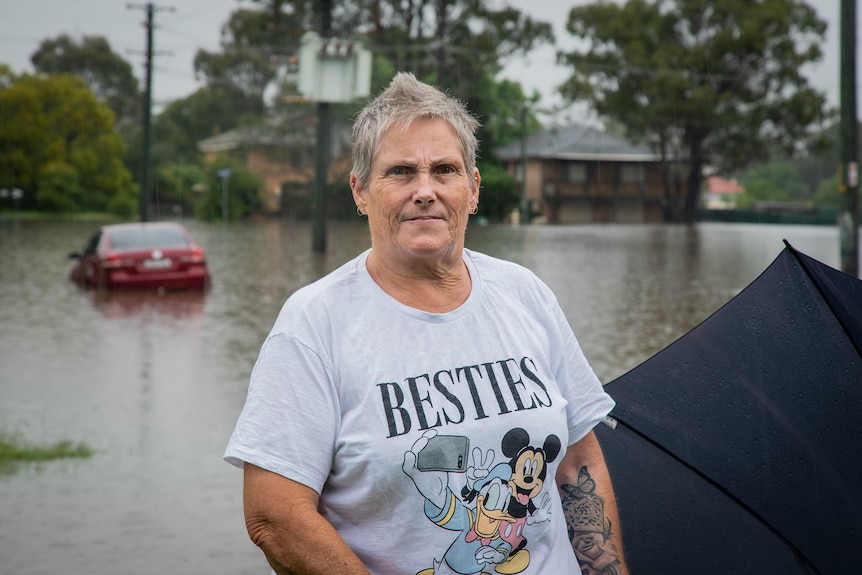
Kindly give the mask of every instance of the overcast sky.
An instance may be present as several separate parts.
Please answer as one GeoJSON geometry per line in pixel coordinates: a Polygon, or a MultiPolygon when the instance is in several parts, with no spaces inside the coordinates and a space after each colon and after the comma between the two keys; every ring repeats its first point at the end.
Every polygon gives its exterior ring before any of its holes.
{"type": "MultiPolygon", "coordinates": [[[[66,33],[76,38],[98,35],[105,36],[114,50],[133,64],[137,76],[143,84],[143,53],[146,43],[144,1],[122,0],[0,0],[0,62],[7,64],[16,72],[32,71],[30,57],[42,40],[66,33]]],[[[218,50],[221,27],[235,8],[252,5],[248,0],[164,0],[153,4],[157,7],[154,43],[157,54],[153,85],[153,95],[156,106],[193,93],[199,86],[194,77],[193,59],[197,49],[218,50]]],[[[520,81],[528,94],[537,89],[543,96],[543,105],[556,104],[555,89],[566,77],[566,70],[555,64],[554,48],[548,47],[537,51],[525,59],[512,60],[506,67],[502,76],[520,81]]],[[[820,64],[807,71],[812,85],[826,93],[830,105],[837,106],[839,99],[839,0],[812,0],[813,4],[829,25],[823,49],[824,57],[820,64]]],[[[570,47],[574,41],[564,30],[568,10],[573,6],[592,2],[587,0],[497,0],[527,11],[535,18],[554,23],[559,48],[570,47]]]]}

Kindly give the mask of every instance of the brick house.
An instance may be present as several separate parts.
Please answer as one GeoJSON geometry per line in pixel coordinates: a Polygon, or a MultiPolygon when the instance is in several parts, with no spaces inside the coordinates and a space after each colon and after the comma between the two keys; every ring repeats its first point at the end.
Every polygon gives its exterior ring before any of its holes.
{"type": "Polygon", "coordinates": [[[707,209],[735,209],[739,196],[746,190],[734,179],[726,179],[716,175],[712,175],[707,178],[706,184],[706,188],[703,195],[704,199],[704,207],[707,209]]]}
{"type": "Polygon", "coordinates": [[[660,156],[647,147],[635,144],[588,126],[572,125],[544,130],[531,134],[522,142],[516,141],[495,150],[496,155],[519,184],[523,186],[524,162],[521,155],[526,156],[526,195],[533,217],[552,223],[662,222],[665,218],[666,193],[665,172],[660,156]]]}
{"type": "MultiPolygon", "coordinates": [[[[313,110],[274,120],[267,120],[263,126],[238,128],[201,140],[197,144],[206,161],[213,161],[223,155],[242,160],[248,170],[263,179],[262,199],[267,212],[280,212],[287,216],[307,217],[315,179],[316,153],[316,117],[313,110]]],[[[332,120],[329,141],[329,162],[328,179],[330,183],[344,182],[345,188],[351,166],[349,127],[332,120]]]]}

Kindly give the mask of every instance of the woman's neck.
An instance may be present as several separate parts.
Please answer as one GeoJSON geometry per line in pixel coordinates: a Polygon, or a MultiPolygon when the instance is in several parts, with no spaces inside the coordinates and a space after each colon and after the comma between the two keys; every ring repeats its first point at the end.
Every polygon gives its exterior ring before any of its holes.
{"type": "Polygon", "coordinates": [[[472,284],[469,272],[462,257],[449,264],[436,262],[432,265],[426,262],[417,262],[416,265],[406,266],[391,265],[380,257],[372,250],[366,262],[367,269],[372,278],[383,291],[404,305],[432,313],[445,313],[455,310],[467,300],[471,292],[472,284]]]}

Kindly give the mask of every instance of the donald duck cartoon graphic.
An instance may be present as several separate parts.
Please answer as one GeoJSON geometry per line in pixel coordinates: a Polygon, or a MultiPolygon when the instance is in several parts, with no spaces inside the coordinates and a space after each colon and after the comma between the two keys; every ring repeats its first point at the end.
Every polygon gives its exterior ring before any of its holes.
{"type": "MultiPolygon", "coordinates": [[[[437,434],[433,429],[422,435],[405,454],[402,470],[412,479],[419,493],[425,498],[424,508],[425,516],[439,527],[459,533],[440,561],[434,560],[432,568],[420,571],[417,575],[476,575],[493,573],[519,574],[529,566],[530,558],[523,532],[525,525],[550,520],[549,497],[546,493],[539,508],[531,503],[529,516],[525,518],[523,490],[516,484],[523,479],[523,473],[514,471],[513,461],[520,463],[524,461],[525,446],[520,445],[513,452],[504,437],[503,451],[511,460],[490,466],[494,456],[491,449],[484,456],[479,448],[474,448],[472,456],[473,464],[462,470],[454,466],[446,471],[444,466],[429,469],[421,463],[421,453],[437,434]],[[464,485],[460,499],[450,486],[449,473],[464,473],[464,485]]],[[[533,469],[544,468],[546,461],[542,448],[530,448],[535,459],[533,469]]],[[[506,434],[507,439],[515,431],[519,442],[527,435],[523,429],[515,429],[506,434]]],[[[543,482],[537,477],[536,489],[532,494],[539,494],[543,482]]],[[[557,455],[554,451],[550,459],[557,455]]]]}

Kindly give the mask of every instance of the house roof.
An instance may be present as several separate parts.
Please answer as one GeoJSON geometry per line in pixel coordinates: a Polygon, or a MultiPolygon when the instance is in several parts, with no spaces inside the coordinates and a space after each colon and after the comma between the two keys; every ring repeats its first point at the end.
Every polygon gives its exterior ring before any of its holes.
{"type": "MultiPolygon", "coordinates": [[[[315,114],[311,113],[300,113],[267,120],[263,125],[237,128],[198,141],[197,146],[201,153],[216,153],[239,149],[249,146],[296,147],[316,146],[317,135],[315,114]]],[[[349,127],[345,128],[340,122],[332,121],[330,128],[330,147],[339,152],[345,146],[349,144],[349,127]]]]}
{"type": "Polygon", "coordinates": [[[745,191],[744,187],[738,184],[736,180],[730,180],[716,176],[710,176],[707,181],[708,185],[707,192],[714,194],[737,194],[742,193],[745,191]]]}
{"type": "Polygon", "coordinates": [[[244,127],[233,129],[201,140],[196,144],[200,152],[220,152],[238,149],[248,145],[277,146],[290,147],[300,145],[306,145],[315,141],[316,133],[306,125],[302,118],[293,118],[291,122],[276,122],[268,121],[262,126],[244,127]]]}
{"type": "MultiPolygon", "coordinates": [[[[649,147],[632,143],[624,139],[585,125],[576,124],[563,127],[557,127],[533,133],[526,138],[526,154],[528,158],[570,160],[591,160],[645,162],[653,162],[661,160],[660,156],[654,153],[649,147]]],[[[497,149],[495,154],[503,160],[521,160],[521,142],[517,140],[497,149]]]]}

